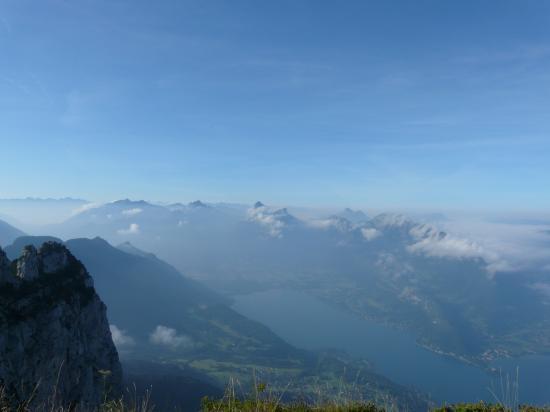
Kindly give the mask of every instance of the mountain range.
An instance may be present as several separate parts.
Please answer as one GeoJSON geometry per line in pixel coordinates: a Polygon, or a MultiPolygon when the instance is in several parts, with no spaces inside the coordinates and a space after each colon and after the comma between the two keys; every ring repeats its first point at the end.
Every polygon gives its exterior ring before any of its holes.
{"type": "Polygon", "coordinates": [[[43,227],[41,231],[66,239],[77,237],[101,237],[113,244],[128,242],[140,249],[154,254],[191,278],[199,280],[220,294],[227,295],[276,288],[298,288],[362,316],[390,323],[413,331],[422,344],[432,349],[471,362],[483,364],[495,357],[546,352],[550,347],[550,334],[531,334],[534,329],[548,330],[550,315],[544,290],[550,276],[545,271],[511,274],[507,261],[474,241],[440,230],[437,226],[396,214],[380,214],[369,218],[364,212],[347,209],[324,218],[306,219],[296,217],[287,208],[272,208],[259,201],[252,205],[207,204],[200,201],[162,205],[126,199],[88,208],[59,224],[43,227]]]}
{"type": "Polygon", "coordinates": [[[48,222],[61,222],[69,218],[76,213],[85,205],[89,204],[87,200],[71,198],[44,198],[29,197],[25,198],[20,198],[0,199],[0,209],[2,212],[0,218],[26,231],[33,231],[42,225],[48,222]]]}
{"type": "Polygon", "coordinates": [[[22,231],[2,220],[0,220],[0,246],[8,245],[14,241],[17,238],[24,235],[22,231]]]}
{"type": "MultiPolygon", "coordinates": [[[[426,407],[426,401],[415,392],[398,385],[377,374],[366,360],[352,359],[343,353],[311,352],[295,348],[284,341],[266,327],[239,314],[231,308],[227,299],[199,283],[184,276],[175,269],[152,254],[144,252],[127,243],[117,248],[100,238],[88,239],[81,238],[65,241],[65,246],[89,269],[97,291],[108,307],[107,315],[111,324],[111,332],[125,368],[139,382],[193,379],[202,389],[222,388],[231,377],[238,377],[243,384],[251,383],[253,373],[268,380],[276,388],[281,389],[294,381],[295,387],[285,389],[287,397],[313,396],[311,389],[317,381],[327,386],[327,396],[348,380],[353,382],[359,395],[368,398],[385,395],[415,411],[426,407]]],[[[52,237],[21,237],[5,249],[8,256],[15,256],[27,245],[36,245],[60,240],[52,237]]]]}
{"type": "Polygon", "coordinates": [[[239,354],[255,357],[254,365],[264,365],[291,349],[273,335],[265,335],[254,323],[242,322],[230,306],[232,295],[278,288],[300,290],[355,314],[411,331],[423,346],[470,363],[486,366],[494,359],[531,353],[546,353],[550,347],[550,296],[547,292],[550,276],[546,270],[514,272],[504,258],[472,240],[441,229],[437,223],[447,219],[441,216],[414,219],[400,214],[378,214],[371,217],[363,212],[349,209],[315,218],[298,218],[287,208],[273,208],[258,201],[254,205],[210,204],[199,201],[164,205],[126,199],[87,207],[63,222],[41,227],[40,232],[71,240],[65,242],[98,276],[97,284],[110,309],[121,352],[126,359],[174,352],[166,342],[177,342],[177,352],[188,370],[201,375],[207,369],[211,375],[213,354],[218,353],[215,369],[220,382],[226,377],[219,359],[239,359],[239,354]],[[141,311],[139,304],[118,296],[127,290],[148,308],[142,323],[131,315],[141,311]],[[241,338],[252,329],[264,337],[251,346],[241,338]],[[165,286],[160,287],[152,273],[166,273],[165,286]],[[230,331],[212,325],[241,324],[230,331]],[[154,309],[161,296],[165,296],[164,308],[154,309]],[[191,325],[210,325],[200,334],[191,325]],[[181,274],[185,273],[185,285],[178,284],[181,274]],[[133,268],[126,275],[118,267],[133,268]],[[143,288],[152,291],[151,296],[144,296],[143,288]],[[138,287],[127,287],[134,281],[138,287]]]}

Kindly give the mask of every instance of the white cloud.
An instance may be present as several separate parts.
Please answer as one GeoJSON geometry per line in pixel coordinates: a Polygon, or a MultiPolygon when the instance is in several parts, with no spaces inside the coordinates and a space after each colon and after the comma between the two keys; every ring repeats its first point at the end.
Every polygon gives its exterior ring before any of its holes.
{"type": "MultiPolygon", "coordinates": [[[[457,218],[445,224],[446,228],[453,233],[459,234],[459,236],[474,240],[493,256],[499,256],[508,262],[508,271],[539,270],[550,264],[550,240],[546,234],[540,231],[546,229],[545,225],[488,221],[477,217],[457,218]]],[[[544,216],[544,221],[548,218],[544,216]]]]}
{"type": "Polygon", "coordinates": [[[139,208],[133,208],[131,209],[123,210],[122,213],[123,215],[128,216],[134,216],[143,212],[143,209],[139,208]]]}
{"type": "Polygon", "coordinates": [[[98,203],[92,202],[94,203],[87,203],[78,207],[78,208],[72,210],[71,215],[73,215],[73,216],[84,212],[90,210],[97,208],[103,205],[102,203],[98,203]]]}
{"type": "Polygon", "coordinates": [[[335,224],[334,220],[332,219],[317,219],[313,220],[308,220],[307,222],[308,226],[318,229],[328,229],[334,226],[335,224]]]}
{"type": "Polygon", "coordinates": [[[401,227],[412,224],[412,222],[405,215],[399,214],[388,213],[384,213],[374,217],[372,221],[376,226],[380,228],[397,227],[401,227]]]}
{"type": "Polygon", "coordinates": [[[343,233],[351,231],[353,228],[353,224],[346,219],[335,216],[324,219],[315,219],[306,221],[307,225],[313,228],[318,229],[324,230],[331,229],[335,229],[343,233]]]}
{"type": "Polygon", "coordinates": [[[363,228],[362,227],[361,232],[366,241],[371,241],[380,236],[381,234],[382,233],[378,230],[374,228],[363,228]]]}
{"type": "Polygon", "coordinates": [[[426,224],[413,226],[409,232],[416,242],[408,246],[407,250],[412,253],[421,253],[433,257],[461,259],[480,258],[484,260],[487,264],[487,270],[491,275],[499,271],[508,271],[513,269],[507,261],[503,260],[499,254],[487,249],[477,242],[467,238],[453,235],[440,231],[433,226],[426,224]]]}
{"type": "Polygon", "coordinates": [[[282,231],[285,225],[284,222],[280,221],[267,207],[263,206],[261,207],[252,208],[247,211],[248,218],[250,221],[254,221],[267,228],[269,234],[273,237],[282,237],[282,231]]]}
{"type": "Polygon", "coordinates": [[[114,344],[118,347],[127,346],[131,346],[135,345],[135,341],[134,340],[131,336],[127,335],[126,331],[119,329],[116,325],[112,324],[111,323],[110,328],[110,329],[112,337],[114,344]]]}
{"type": "Polygon", "coordinates": [[[442,238],[436,237],[427,237],[409,246],[408,250],[412,252],[422,252],[430,256],[437,257],[445,257],[466,258],[481,257],[486,253],[481,246],[474,242],[466,239],[456,238],[448,235],[442,238]]]}
{"type": "Polygon", "coordinates": [[[129,229],[121,229],[116,232],[120,235],[129,235],[138,234],[140,233],[140,229],[139,225],[135,223],[131,223],[128,228],[129,229]]]}
{"type": "Polygon", "coordinates": [[[192,346],[192,339],[185,335],[178,335],[176,330],[162,325],[158,325],[155,329],[150,336],[150,341],[155,344],[169,347],[174,348],[183,347],[187,347],[192,346]]]}

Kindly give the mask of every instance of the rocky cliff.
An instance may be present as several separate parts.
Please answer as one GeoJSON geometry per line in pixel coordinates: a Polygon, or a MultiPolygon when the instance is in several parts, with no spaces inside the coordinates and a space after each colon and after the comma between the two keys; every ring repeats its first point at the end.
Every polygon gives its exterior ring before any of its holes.
{"type": "Polygon", "coordinates": [[[117,352],[112,340],[106,315],[106,308],[94,290],[92,279],[82,264],[61,244],[47,241],[37,250],[31,246],[25,247],[21,256],[12,263],[0,248],[0,384],[10,403],[18,404],[32,398],[31,410],[36,410],[46,405],[77,406],[93,410],[105,397],[116,396],[120,393],[122,374],[117,352]]]}

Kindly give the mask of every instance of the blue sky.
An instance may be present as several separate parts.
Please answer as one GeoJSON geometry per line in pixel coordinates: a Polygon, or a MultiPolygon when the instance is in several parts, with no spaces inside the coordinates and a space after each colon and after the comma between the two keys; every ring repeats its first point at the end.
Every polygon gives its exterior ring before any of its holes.
{"type": "Polygon", "coordinates": [[[540,1],[273,1],[49,1],[5,0],[0,3],[0,169],[2,180],[0,197],[41,196],[70,196],[102,201],[125,197],[155,200],[262,201],[276,204],[451,209],[543,210],[550,207],[550,2],[540,1]]]}

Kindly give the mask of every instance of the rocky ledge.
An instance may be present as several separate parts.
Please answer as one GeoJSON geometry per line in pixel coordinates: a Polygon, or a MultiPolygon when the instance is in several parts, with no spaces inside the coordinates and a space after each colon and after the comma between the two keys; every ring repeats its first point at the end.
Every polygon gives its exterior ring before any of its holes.
{"type": "Polygon", "coordinates": [[[9,403],[17,405],[31,400],[31,411],[53,406],[86,409],[94,409],[106,398],[118,396],[121,390],[122,372],[117,352],[112,340],[106,315],[106,307],[95,292],[92,279],[82,264],[62,244],[47,241],[37,250],[32,246],[25,247],[20,257],[11,262],[0,248],[0,386],[9,403]]]}

